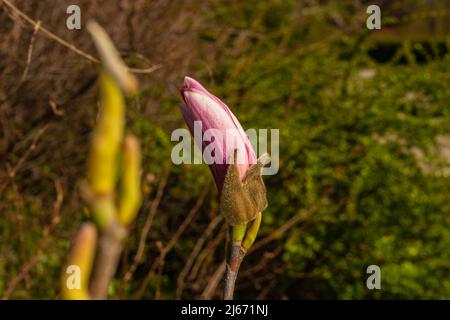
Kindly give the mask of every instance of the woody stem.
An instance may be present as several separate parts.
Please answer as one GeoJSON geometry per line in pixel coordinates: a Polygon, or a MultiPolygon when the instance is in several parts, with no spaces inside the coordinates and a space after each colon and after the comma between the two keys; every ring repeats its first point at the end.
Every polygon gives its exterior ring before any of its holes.
{"type": "Polygon", "coordinates": [[[232,241],[230,247],[230,253],[227,260],[224,289],[224,300],[233,300],[234,291],[236,279],[242,261],[247,251],[241,246],[241,241],[232,241]]]}

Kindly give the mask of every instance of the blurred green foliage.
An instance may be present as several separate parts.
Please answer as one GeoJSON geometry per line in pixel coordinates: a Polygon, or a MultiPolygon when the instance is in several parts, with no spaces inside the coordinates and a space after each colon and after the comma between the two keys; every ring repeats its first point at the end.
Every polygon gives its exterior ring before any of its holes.
{"type": "MultiPolygon", "coordinates": [[[[450,298],[450,230],[450,176],[438,164],[443,157],[436,148],[436,136],[450,136],[450,122],[449,55],[440,56],[431,52],[425,61],[419,61],[422,56],[404,44],[402,37],[397,38],[398,50],[396,57],[384,64],[379,63],[368,54],[375,44],[366,31],[353,35],[341,35],[335,40],[323,43],[310,53],[307,48],[327,36],[323,21],[309,22],[308,28],[297,28],[291,18],[296,5],[296,1],[271,1],[262,3],[237,6],[236,11],[222,10],[214,17],[226,25],[254,31],[256,39],[236,56],[223,51],[224,58],[215,71],[216,86],[213,91],[225,99],[246,128],[280,128],[280,170],[277,175],[266,177],[270,205],[263,215],[262,234],[269,234],[303,208],[318,208],[304,224],[283,235],[280,242],[283,246],[282,263],[288,266],[281,285],[276,288],[292,298],[431,298],[446,299],[450,298]],[[366,289],[366,267],[372,264],[381,266],[382,291],[366,289]],[[421,149],[420,157],[414,152],[415,148],[421,149]],[[292,281],[299,274],[300,281],[292,281]]],[[[430,35],[428,42],[433,44],[436,40],[430,35]]],[[[419,42],[412,42],[415,47],[421,47],[419,42]]]]}

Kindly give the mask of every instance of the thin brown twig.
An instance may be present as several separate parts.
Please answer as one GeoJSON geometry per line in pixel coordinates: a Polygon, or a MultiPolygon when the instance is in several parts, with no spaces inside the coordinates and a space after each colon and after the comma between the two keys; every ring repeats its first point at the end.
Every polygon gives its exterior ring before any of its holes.
{"type": "Polygon", "coordinates": [[[263,283],[274,279],[278,276],[276,275],[286,274],[288,270],[287,271],[288,267],[286,264],[282,264],[280,267],[276,267],[271,269],[271,272],[267,272],[258,277],[254,277],[250,278],[250,281],[247,281],[239,286],[242,289],[249,288],[253,288],[257,290],[261,290],[264,286],[263,283]]]}
{"type": "Polygon", "coordinates": [[[284,244],[281,244],[277,246],[277,247],[274,251],[270,252],[264,252],[264,253],[261,258],[257,264],[251,267],[247,268],[240,273],[240,277],[244,278],[246,277],[250,277],[260,271],[264,270],[267,265],[268,262],[276,257],[283,252],[284,248],[284,244]]]}
{"type": "Polygon", "coordinates": [[[147,68],[135,68],[127,67],[130,72],[137,74],[149,74],[163,67],[162,66],[161,64],[157,64],[147,68]]]}
{"type": "Polygon", "coordinates": [[[164,248],[163,251],[165,255],[173,249],[178,240],[196,215],[199,211],[204,202],[206,196],[208,192],[208,188],[204,188],[197,200],[197,201],[186,217],[185,219],[177,230],[172,238],[169,242],[164,248]]]}
{"type": "Polygon", "coordinates": [[[201,299],[207,300],[211,299],[215,291],[215,290],[222,279],[225,272],[226,266],[226,261],[224,260],[219,266],[212,276],[210,278],[207,285],[201,295],[201,299]]]}
{"type": "Polygon", "coordinates": [[[52,110],[53,113],[57,116],[62,116],[64,115],[64,111],[58,109],[58,105],[57,104],[54,100],[50,99],[49,101],[49,105],[52,110]]]}
{"type": "Polygon", "coordinates": [[[274,288],[277,282],[276,283],[275,279],[272,279],[269,284],[264,287],[258,295],[257,294],[256,300],[260,300],[265,298],[270,291],[274,288]]]}
{"type": "Polygon", "coordinates": [[[137,267],[141,262],[145,247],[147,236],[150,230],[155,216],[163,195],[168,179],[170,172],[170,166],[166,171],[158,186],[157,193],[153,201],[148,215],[140,236],[139,245],[135,256],[132,264],[122,279],[122,283],[128,282],[132,277],[137,267]]]}
{"type": "MultiPolygon", "coordinates": [[[[155,261],[155,263],[150,270],[149,275],[153,273],[156,268],[158,268],[158,278],[157,287],[155,295],[155,299],[159,299],[160,295],[160,279],[162,275],[167,254],[171,251],[176,244],[178,240],[199,211],[204,202],[208,189],[209,188],[204,188],[195,205],[190,211],[167,245],[161,249],[159,257],[155,261]]],[[[146,286],[147,276],[142,283],[142,287],[145,288],[146,286]]]]}
{"type": "Polygon", "coordinates": [[[188,280],[202,279],[202,270],[206,269],[207,265],[205,262],[209,257],[211,260],[216,249],[222,242],[227,235],[227,229],[224,223],[217,236],[209,241],[207,245],[200,253],[191,269],[191,271],[188,277],[187,276],[188,280]]]}
{"type": "Polygon", "coordinates": [[[257,250],[271,242],[277,239],[294,226],[299,223],[309,218],[316,210],[315,206],[310,209],[305,211],[301,210],[284,224],[273,232],[264,238],[258,241],[250,248],[249,253],[253,252],[257,250]]]}
{"type": "Polygon", "coordinates": [[[184,267],[180,273],[177,279],[177,283],[176,298],[181,299],[182,294],[184,287],[185,279],[195,261],[204,245],[206,241],[210,236],[214,230],[217,226],[223,219],[222,215],[218,215],[212,220],[202,235],[197,241],[186,262],[184,267]]]}
{"type": "Polygon", "coordinates": [[[30,42],[27,55],[27,63],[22,76],[21,82],[25,81],[26,78],[28,74],[29,69],[31,62],[32,55],[35,38],[38,31],[40,27],[41,23],[41,21],[38,21],[35,26],[34,29],[30,42]]]}
{"type": "Polygon", "coordinates": [[[39,129],[33,138],[32,143],[9,173],[10,178],[14,178],[18,171],[22,166],[28,158],[33,151],[34,151],[37,146],[37,143],[39,139],[48,128],[50,124],[47,124],[43,126],[43,127],[39,129]]]}
{"type": "MultiPolygon", "coordinates": [[[[155,259],[150,268],[147,274],[136,293],[134,295],[135,298],[138,298],[142,296],[152,276],[158,268],[159,279],[162,274],[164,266],[166,256],[170,250],[172,250],[179,238],[185,230],[190,223],[201,207],[204,201],[208,189],[205,188],[193,208],[192,208],[183,222],[175,233],[175,234],[166,246],[160,248],[160,252],[159,257],[155,259]]],[[[160,295],[160,281],[158,280],[156,286],[155,299],[159,299],[160,295]]]]}
{"type": "MultiPolygon", "coordinates": [[[[17,16],[31,25],[32,25],[35,30],[40,31],[49,38],[53,40],[91,62],[97,64],[101,63],[99,59],[83,51],[55,34],[44,27],[40,25],[40,23],[36,21],[15,6],[8,0],[0,0],[3,4],[14,12],[17,16]]],[[[161,68],[161,65],[155,65],[148,68],[143,69],[133,68],[128,68],[129,71],[134,73],[147,74],[151,73],[160,68],[161,68]]]]}
{"type": "MultiPolygon", "coordinates": [[[[38,25],[37,29],[43,33],[48,37],[59,43],[69,49],[88,60],[94,63],[101,63],[98,59],[87,53],[79,49],[75,46],[59,37],[44,27],[38,25]]],[[[35,28],[38,24],[37,22],[25,13],[12,4],[9,0],[2,0],[4,5],[8,7],[9,9],[13,10],[16,15],[31,25],[35,28]]]]}
{"type": "Polygon", "coordinates": [[[40,138],[45,132],[48,128],[50,124],[46,124],[38,130],[34,136],[31,144],[14,166],[13,168],[9,169],[8,170],[8,174],[10,178],[11,179],[5,179],[6,181],[0,187],[0,195],[3,191],[8,185],[12,180],[31,154],[36,148],[38,142],[40,138]]]}

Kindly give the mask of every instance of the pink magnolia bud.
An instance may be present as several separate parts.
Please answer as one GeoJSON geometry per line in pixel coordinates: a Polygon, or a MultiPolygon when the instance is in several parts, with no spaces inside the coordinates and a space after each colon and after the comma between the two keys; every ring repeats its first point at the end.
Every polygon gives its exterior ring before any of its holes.
{"type": "Polygon", "coordinates": [[[192,134],[194,135],[194,126],[200,123],[203,137],[202,141],[196,141],[203,151],[207,148],[213,151],[214,159],[219,160],[209,165],[220,193],[221,192],[229,164],[234,155],[234,150],[237,149],[237,156],[234,162],[236,163],[241,181],[244,177],[249,168],[257,162],[256,155],[250,142],[243,128],[226,104],[210,93],[197,81],[189,77],[185,77],[181,93],[185,103],[181,108],[185,120],[189,127],[192,134]]]}

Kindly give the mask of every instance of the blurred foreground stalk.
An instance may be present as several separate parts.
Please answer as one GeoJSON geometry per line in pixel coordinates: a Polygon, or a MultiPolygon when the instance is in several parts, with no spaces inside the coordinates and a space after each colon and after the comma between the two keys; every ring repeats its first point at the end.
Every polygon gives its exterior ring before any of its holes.
{"type": "Polygon", "coordinates": [[[90,223],[84,225],[76,238],[62,277],[62,295],[64,299],[106,299],[110,282],[114,276],[124,241],[127,234],[127,227],[134,219],[141,204],[140,181],[140,149],[138,140],[133,136],[123,136],[125,119],[125,103],[124,94],[130,94],[135,92],[137,88],[137,81],[128,71],[106,33],[98,24],[93,22],[88,25],[88,29],[93,38],[100,56],[102,64],[99,79],[101,95],[101,110],[97,126],[92,137],[92,143],[88,161],[87,176],[87,181],[83,186],[83,193],[90,207],[96,226],[90,223]],[[80,281],[74,280],[78,270],[80,281]],[[116,196],[116,187],[118,183],[119,191],[116,196]],[[97,228],[99,235],[97,241],[97,228]]]}

